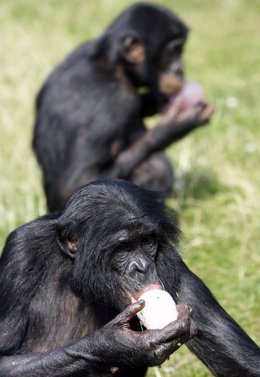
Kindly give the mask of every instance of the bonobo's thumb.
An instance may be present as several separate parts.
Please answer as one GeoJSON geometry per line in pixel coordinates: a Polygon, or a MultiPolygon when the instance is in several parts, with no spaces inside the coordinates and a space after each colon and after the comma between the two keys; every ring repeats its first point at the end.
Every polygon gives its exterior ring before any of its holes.
{"type": "Polygon", "coordinates": [[[139,300],[132,304],[127,307],[123,312],[116,316],[112,322],[110,322],[114,325],[124,325],[128,323],[138,312],[144,308],[145,304],[144,300],[139,300]]]}

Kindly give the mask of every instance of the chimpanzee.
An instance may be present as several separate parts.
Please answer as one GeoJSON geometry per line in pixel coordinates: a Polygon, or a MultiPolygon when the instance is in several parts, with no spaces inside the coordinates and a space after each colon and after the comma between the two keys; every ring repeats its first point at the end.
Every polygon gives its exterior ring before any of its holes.
{"type": "Polygon", "coordinates": [[[147,366],[161,363],[184,342],[206,365],[215,376],[245,377],[260,376],[260,349],[223,309],[200,279],[189,270],[177,252],[179,231],[167,216],[157,194],[122,180],[100,180],[88,184],[72,195],[63,211],[40,218],[18,228],[8,237],[0,263],[0,377],[7,377],[67,377],[112,375],[139,377],[144,376],[147,366]],[[137,318],[130,320],[144,305],[144,301],[138,301],[139,293],[154,285],[162,287],[172,295],[179,308],[179,319],[160,330],[140,330],[137,318]],[[135,302],[121,313],[130,302],[135,302]]]}
{"type": "Polygon", "coordinates": [[[175,141],[179,140],[193,130],[208,122],[214,109],[207,104],[198,87],[193,83],[184,80],[184,72],[181,58],[184,46],[188,36],[188,28],[177,16],[161,6],[147,3],[137,3],[123,12],[99,38],[83,44],[69,55],[50,75],[37,96],[33,146],[39,163],[42,169],[48,208],[52,211],[63,208],[68,196],[76,189],[89,182],[98,178],[121,178],[129,180],[145,188],[170,193],[174,179],[171,163],[161,151],[175,141]],[[143,117],[161,113],[160,119],[156,127],[148,131],[145,126],[143,117]]]}

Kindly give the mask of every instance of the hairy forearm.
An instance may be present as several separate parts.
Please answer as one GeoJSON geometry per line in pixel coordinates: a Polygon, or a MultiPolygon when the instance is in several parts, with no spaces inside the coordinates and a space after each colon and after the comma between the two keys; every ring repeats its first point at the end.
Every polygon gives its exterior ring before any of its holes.
{"type": "Polygon", "coordinates": [[[57,377],[78,377],[91,375],[93,372],[102,370],[103,367],[100,356],[92,351],[91,340],[87,345],[85,339],[76,343],[66,347],[57,349],[53,351],[45,353],[30,354],[13,356],[5,356],[0,359],[0,377],[44,377],[48,376],[57,377]]]}
{"type": "Polygon", "coordinates": [[[192,317],[198,330],[198,335],[188,342],[189,347],[205,364],[212,372],[216,376],[253,377],[260,376],[259,368],[260,364],[260,349],[228,314],[224,310],[218,303],[205,285],[201,282],[197,276],[193,274],[186,268],[184,273],[182,274],[181,283],[178,291],[178,295],[181,301],[191,306],[193,310],[192,317]]]}
{"type": "Polygon", "coordinates": [[[113,167],[105,173],[108,178],[127,178],[133,171],[136,167],[151,155],[166,148],[172,143],[180,139],[196,128],[197,124],[195,120],[188,118],[188,119],[176,122],[171,122],[164,124],[160,124],[154,128],[148,131],[136,142],[131,145],[125,150],[121,152],[115,161],[113,167]]]}
{"type": "Polygon", "coordinates": [[[160,108],[158,94],[157,95],[154,93],[148,93],[140,95],[141,103],[141,113],[142,117],[151,116],[156,114],[159,113],[160,108]]]}

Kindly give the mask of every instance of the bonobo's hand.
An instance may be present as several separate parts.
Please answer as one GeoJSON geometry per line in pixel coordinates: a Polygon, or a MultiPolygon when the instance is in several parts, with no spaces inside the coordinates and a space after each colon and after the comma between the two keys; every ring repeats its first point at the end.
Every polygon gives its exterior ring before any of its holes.
{"type": "Polygon", "coordinates": [[[194,123],[194,127],[202,125],[208,123],[214,111],[213,107],[209,105],[206,99],[202,88],[199,84],[194,81],[189,80],[185,80],[181,89],[178,93],[168,98],[167,104],[163,107],[162,112],[163,115],[161,121],[163,124],[167,123],[172,122],[173,124],[177,122],[185,121],[185,123],[190,122],[194,123]]]}
{"type": "Polygon", "coordinates": [[[188,110],[180,113],[177,116],[177,120],[180,121],[187,119],[191,119],[197,126],[200,126],[208,123],[212,116],[214,112],[214,110],[213,106],[205,102],[202,102],[195,105],[188,110]]]}
{"type": "Polygon", "coordinates": [[[100,337],[104,337],[104,344],[106,344],[103,357],[106,362],[108,367],[132,366],[136,367],[141,366],[150,366],[159,365],[165,361],[169,356],[196,333],[195,329],[191,325],[191,320],[190,318],[191,312],[190,308],[185,305],[178,305],[177,308],[179,314],[177,320],[171,323],[162,329],[158,330],[154,330],[134,331],[130,329],[129,322],[144,306],[144,301],[141,300],[129,306],[113,320],[98,331],[100,337]]]}
{"type": "Polygon", "coordinates": [[[178,107],[178,103],[172,105],[163,115],[160,120],[160,124],[166,124],[173,121],[173,125],[180,122],[192,122],[194,125],[194,127],[198,127],[207,124],[210,120],[214,112],[214,107],[206,102],[198,102],[187,109],[180,111],[178,107]]]}

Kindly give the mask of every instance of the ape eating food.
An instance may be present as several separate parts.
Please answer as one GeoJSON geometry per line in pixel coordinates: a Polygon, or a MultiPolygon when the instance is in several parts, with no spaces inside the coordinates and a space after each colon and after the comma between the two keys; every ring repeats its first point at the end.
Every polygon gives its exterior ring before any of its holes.
{"type": "Polygon", "coordinates": [[[164,213],[162,204],[157,201],[155,193],[149,192],[129,182],[104,180],[90,183],[73,195],[62,212],[40,218],[17,229],[8,237],[0,264],[0,377],[82,377],[108,375],[140,377],[144,376],[147,366],[161,363],[184,342],[206,365],[215,376],[246,377],[260,376],[260,349],[220,306],[203,283],[188,269],[176,250],[179,232],[176,227],[164,213]],[[160,330],[138,331],[138,323],[129,321],[143,306],[143,302],[138,301],[119,314],[130,302],[138,299],[140,293],[154,285],[158,288],[161,284],[171,295],[179,305],[179,319],[160,330]],[[192,307],[192,321],[188,308],[192,307]]]}
{"type": "Polygon", "coordinates": [[[51,74],[38,94],[36,105],[36,116],[33,145],[38,161],[43,171],[44,185],[48,208],[52,211],[63,208],[69,195],[83,185],[98,178],[124,178],[151,190],[170,192],[174,181],[171,163],[161,151],[168,146],[209,121],[213,111],[212,107],[207,104],[198,85],[184,80],[182,57],[183,49],[188,36],[188,30],[184,23],[174,14],[162,7],[154,4],[140,3],[132,6],[122,13],[99,38],[83,44],[69,55],[51,74]],[[157,126],[149,131],[145,128],[144,116],[162,113],[157,126]]]}

